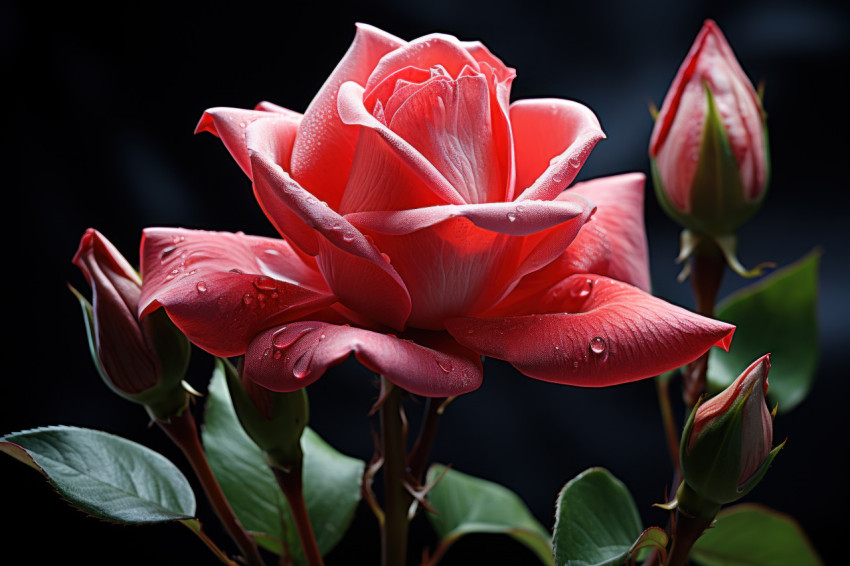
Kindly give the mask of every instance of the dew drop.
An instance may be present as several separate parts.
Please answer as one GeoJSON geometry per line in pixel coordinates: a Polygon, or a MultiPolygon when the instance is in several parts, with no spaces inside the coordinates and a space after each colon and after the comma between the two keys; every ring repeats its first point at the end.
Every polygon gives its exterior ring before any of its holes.
{"type": "Polygon", "coordinates": [[[605,341],[602,337],[597,336],[591,339],[589,346],[590,351],[594,354],[598,356],[604,354],[607,349],[607,345],[605,341]]]}
{"type": "Polygon", "coordinates": [[[234,269],[229,270],[230,273],[241,274],[244,272],[239,269],[234,268],[234,269]]]}
{"type": "Polygon", "coordinates": [[[572,366],[573,371],[577,371],[579,367],[579,362],[577,361],[573,361],[572,366]]]}
{"type": "Polygon", "coordinates": [[[525,207],[521,205],[517,205],[515,209],[517,213],[520,213],[524,211],[525,207]]]}
{"type": "Polygon", "coordinates": [[[391,259],[389,255],[385,253],[381,252],[381,256],[384,261],[389,264],[391,263],[391,259]]]}
{"type": "Polygon", "coordinates": [[[508,213],[506,216],[508,220],[508,221],[512,222],[516,221],[517,217],[518,216],[514,213],[508,213]]]}
{"type": "Polygon", "coordinates": [[[243,297],[242,300],[245,305],[249,305],[253,303],[254,299],[253,297],[250,293],[246,293],[243,297]]]}
{"type": "Polygon", "coordinates": [[[573,288],[570,293],[573,297],[577,298],[581,298],[589,296],[592,290],[593,286],[593,281],[590,279],[585,279],[585,281],[578,285],[573,288]]]}
{"type": "Polygon", "coordinates": [[[239,125],[241,128],[245,128],[247,125],[244,121],[242,122],[240,122],[239,125]]]}
{"type": "Polygon", "coordinates": [[[260,276],[255,279],[253,283],[256,288],[260,290],[272,291],[277,289],[275,281],[271,278],[266,276],[260,276]]]}
{"type": "Polygon", "coordinates": [[[313,350],[305,350],[296,360],[293,366],[293,376],[297,379],[302,379],[310,375],[311,371],[310,365],[312,361],[313,354],[313,350]]]}
{"type": "Polygon", "coordinates": [[[280,254],[277,250],[273,249],[266,249],[265,252],[266,254],[278,256],[280,254]]]}
{"type": "Polygon", "coordinates": [[[439,368],[445,373],[450,373],[453,369],[452,363],[448,360],[441,359],[437,359],[436,361],[439,368]]]}
{"type": "Polygon", "coordinates": [[[168,256],[174,252],[177,248],[176,246],[170,246],[162,250],[161,257],[161,262],[163,263],[167,260],[168,256]]]}
{"type": "Polygon", "coordinates": [[[269,348],[265,349],[262,355],[263,358],[268,358],[271,354],[271,350],[272,349],[269,348]]]}
{"type": "Polygon", "coordinates": [[[171,240],[172,242],[175,246],[184,241],[186,237],[182,236],[174,235],[171,240]]]}
{"type": "Polygon", "coordinates": [[[282,355],[282,353],[280,350],[276,350],[274,353],[274,359],[278,360],[281,359],[282,355]]]}
{"type": "Polygon", "coordinates": [[[208,290],[207,287],[206,283],[204,281],[200,281],[196,284],[196,288],[199,293],[204,293],[208,290]]]}
{"type": "Polygon", "coordinates": [[[345,232],[342,237],[342,239],[346,242],[350,242],[354,240],[355,238],[354,234],[350,232],[345,232]]]}
{"type": "Polygon", "coordinates": [[[470,335],[474,333],[475,332],[474,329],[470,328],[468,329],[467,330],[467,334],[470,335]]]}

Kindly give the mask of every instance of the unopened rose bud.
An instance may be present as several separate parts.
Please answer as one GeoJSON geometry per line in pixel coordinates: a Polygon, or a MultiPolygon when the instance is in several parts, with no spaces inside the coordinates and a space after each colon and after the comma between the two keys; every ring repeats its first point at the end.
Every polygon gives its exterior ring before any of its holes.
{"type": "Polygon", "coordinates": [[[770,367],[769,356],[765,355],[750,366],[724,391],[693,410],[683,433],[680,450],[681,467],[684,481],[679,492],[680,508],[697,515],[699,510],[687,508],[698,498],[717,506],[738,500],[751,490],[762,478],[782,445],[772,450],[773,432],[773,416],[767,407],[765,396],[768,386],[767,378],[770,367]]]}
{"type": "Polygon", "coordinates": [[[269,464],[287,472],[292,468],[301,466],[303,454],[301,449],[300,440],[309,419],[309,406],[305,389],[284,393],[271,391],[246,378],[241,378],[238,371],[226,360],[218,359],[217,363],[224,372],[236,414],[244,430],[266,455],[269,464]]]}
{"type": "Polygon", "coordinates": [[[92,289],[92,303],[88,302],[82,295],[74,291],[83,307],[92,358],[102,378],[111,389],[122,397],[144,405],[154,418],[164,420],[182,410],[186,404],[186,393],[181,384],[188,365],[190,350],[189,342],[174,326],[163,311],[158,311],[138,321],[137,314],[142,282],[133,268],[114,246],[101,233],[89,228],[84,235],[73,261],[82,271],[92,289]]]}
{"type": "Polygon", "coordinates": [[[769,169],[765,115],[758,95],[736,59],[734,53],[716,24],[709,19],[704,25],[674,80],[657,117],[650,144],[650,153],[656,194],[665,211],[680,224],[696,233],[714,236],[729,236],[757,211],[766,192],[769,169]]]}

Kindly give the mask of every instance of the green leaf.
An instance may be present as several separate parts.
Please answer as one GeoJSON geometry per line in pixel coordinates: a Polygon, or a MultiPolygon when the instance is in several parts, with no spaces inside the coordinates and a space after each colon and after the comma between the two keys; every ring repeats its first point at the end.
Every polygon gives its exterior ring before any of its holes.
{"type": "Polygon", "coordinates": [[[436,513],[428,513],[428,518],[446,548],[462,536],[472,533],[500,533],[509,535],[532,550],[544,564],[553,565],[551,542],[551,534],[535,518],[517,495],[503,486],[450,469],[435,463],[428,470],[426,481],[430,484],[440,478],[427,495],[427,500],[436,513]]]}
{"type": "Polygon", "coordinates": [[[43,473],[63,498],[86,513],[105,520],[127,523],[151,523],[194,518],[195,498],[189,483],[179,469],[163,456],[139,444],[101,431],[65,426],[56,426],[23,431],[0,437],[0,450],[43,473]]]}
{"type": "MultiPolygon", "coordinates": [[[[244,527],[253,534],[259,545],[278,554],[288,552],[296,564],[306,564],[288,504],[265,460],[264,454],[243,430],[234,411],[222,369],[217,366],[210,384],[203,433],[203,441],[210,465],[224,492],[244,527]]],[[[337,452],[308,427],[301,440],[304,457],[304,496],[320,552],[324,555],[340,541],[350,523],[361,496],[361,483],[365,465],[363,461],[337,452]]]]}
{"type": "Polygon", "coordinates": [[[554,534],[554,549],[557,566],[610,566],[623,564],[642,535],[643,529],[635,503],[624,484],[602,468],[591,468],[578,475],[565,485],[558,498],[554,534]]]}
{"type": "Polygon", "coordinates": [[[745,504],[724,509],[718,516],[712,528],[708,529],[696,542],[691,552],[691,558],[704,566],[774,566],[778,564],[792,564],[796,566],[819,566],[823,563],[799,525],[790,517],[760,505],[745,504]]]}
{"type": "Polygon", "coordinates": [[[716,311],[716,318],[738,325],[728,354],[714,347],[710,355],[708,369],[708,387],[711,392],[718,392],[730,385],[741,372],[762,355],[771,353],[771,369],[769,377],[768,402],[772,405],[778,403],[779,412],[788,412],[804,400],[809,391],[816,372],[818,353],[817,299],[819,251],[814,251],[795,263],[770,275],[734,294],[720,304],[716,311]]]}

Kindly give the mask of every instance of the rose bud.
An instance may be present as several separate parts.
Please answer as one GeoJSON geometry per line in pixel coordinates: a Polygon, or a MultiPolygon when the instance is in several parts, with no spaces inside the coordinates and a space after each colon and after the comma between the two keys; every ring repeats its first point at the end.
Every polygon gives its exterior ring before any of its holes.
{"type": "Polygon", "coordinates": [[[770,367],[769,355],[765,355],[752,364],[725,390],[706,402],[695,406],[685,427],[681,441],[680,458],[684,481],[678,493],[679,506],[686,512],[697,515],[708,507],[714,507],[716,512],[720,505],[740,499],[760,481],[783,444],[771,451],[773,436],[773,414],[767,408],[765,397],[768,386],[767,378],[770,367]]]}
{"type": "Polygon", "coordinates": [[[293,467],[301,465],[303,454],[301,449],[300,440],[309,419],[309,407],[305,388],[289,393],[274,392],[261,386],[246,378],[225,359],[219,358],[216,363],[224,372],[235,411],[244,430],[265,454],[270,465],[287,471],[293,467]]]}
{"type": "Polygon", "coordinates": [[[715,22],[707,20],[677,74],[658,115],[651,138],[650,149],[654,181],[658,198],[666,212],[681,225],[698,233],[715,236],[730,235],[757,210],[766,192],[769,169],[765,117],[760,98],[736,59],[732,50],[715,22]]]}
{"type": "Polygon", "coordinates": [[[187,397],[181,383],[188,365],[190,350],[189,342],[171,322],[164,311],[157,311],[139,321],[136,316],[141,290],[141,279],[124,257],[102,234],[91,228],[85,232],[73,261],[82,271],[92,289],[92,304],[72,288],[82,307],[93,361],[105,383],[115,392],[126,399],[145,405],[150,415],[159,420],[165,420],[185,408],[187,397]]]}

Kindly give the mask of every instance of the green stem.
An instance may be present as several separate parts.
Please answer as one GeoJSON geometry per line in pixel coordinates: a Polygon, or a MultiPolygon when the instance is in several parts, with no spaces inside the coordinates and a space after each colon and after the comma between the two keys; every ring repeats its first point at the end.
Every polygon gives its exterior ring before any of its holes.
{"type": "Polygon", "coordinates": [[[384,458],[383,470],[385,486],[385,519],[382,529],[382,566],[402,566],[406,565],[407,544],[409,524],[408,512],[414,497],[404,488],[407,453],[401,402],[402,389],[395,386],[382,377],[384,387],[387,392],[385,400],[380,410],[381,430],[381,441],[384,458]]]}
{"type": "Polygon", "coordinates": [[[287,471],[272,465],[272,470],[286,498],[292,512],[299,538],[308,566],[323,566],[323,559],[317,544],[314,533],[303,496],[303,480],[302,467],[298,465],[287,471]]]}
{"type": "MultiPolygon", "coordinates": [[[[708,317],[714,317],[714,307],[725,269],[726,263],[721,251],[711,238],[704,238],[698,245],[691,255],[691,285],[695,300],[696,312],[708,317]]],[[[683,382],[683,398],[688,408],[692,408],[705,390],[709,351],[686,367],[683,382]]]]}
{"type": "MultiPolygon", "coordinates": [[[[675,423],[672,406],[669,394],[669,379],[660,376],[655,379],[656,383],[656,387],[662,419],[670,457],[673,469],[678,473],[680,469],[679,452],[679,433],[678,428],[675,423]]],[[[678,486],[673,487],[674,491],[678,486]]]]}
{"type": "Polygon", "coordinates": [[[213,508],[226,529],[241,550],[250,566],[265,566],[256,544],[242,526],[229,504],[211,470],[201,445],[194,418],[187,407],[181,414],[171,416],[169,420],[156,420],[156,422],[167,435],[182,451],[191,465],[213,508]]]}

